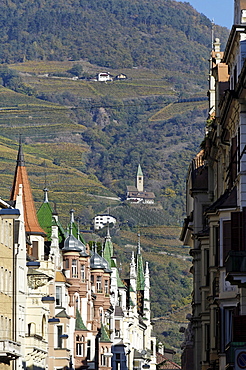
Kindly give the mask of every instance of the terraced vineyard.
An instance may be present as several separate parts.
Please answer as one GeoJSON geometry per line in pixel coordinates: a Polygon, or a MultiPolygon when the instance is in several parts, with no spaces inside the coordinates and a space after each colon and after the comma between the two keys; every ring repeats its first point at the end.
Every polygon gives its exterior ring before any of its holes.
{"type": "Polygon", "coordinates": [[[158,112],[153,115],[150,119],[150,121],[154,122],[155,121],[163,121],[168,120],[176,116],[184,114],[190,111],[195,108],[198,109],[206,109],[207,107],[207,102],[203,101],[198,101],[194,102],[179,102],[171,103],[165,107],[163,108],[158,112]]]}
{"type": "MultiPolygon", "coordinates": [[[[127,271],[132,250],[136,250],[137,234],[140,229],[144,259],[150,262],[152,293],[152,310],[154,316],[173,315],[189,303],[191,283],[189,251],[179,242],[180,224],[183,213],[183,169],[192,154],[201,134],[200,127],[193,129],[189,115],[194,111],[194,103],[167,105],[177,100],[179,94],[170,81],[170,72],[133,69],[114,70],[114,75],[121,72],[128,76],[128,81],[122,82],[104,83],[38,76],[64,72],[73,66],[72,62],[30,62],[10,66],[22,73],[22,81],[36,92],[33,96],[24,95],[5,88],[0,88],[0,143],[1,175],[0,179],[1,197],[8,200],[14,174],[18,146],[19,134],[22,134],[26,165],[37,208],[43,200],[43,189],[46,185],[49,190],[49,199],[52,205],[54,201],[62,223],[66,228],[70,208],[74,208],[76,216],[80,218],[81,228],[90,230],[92,217],[97,213],[104,212],[110,207],[110,211],[118,220],[117,227],[111,230],[117,256],[123,261],[122,274],[127,271]],[[153,207],[131,206],[112,199],[121,196],[134,179],[138,161],[144,164],[145,184],[156,193],[156,202],[153,207]],[[173,123],[171,117],[178,117],[183,111],[187,115],[184,128],[180,118],[173,123]],[[159,122],[149,121],[150,117],[157,117],[159,122]],[[191,129],[194,140],[191,146],[190,139],[191,129]],[[166,117],[162,116],[162,107],[166,113],[166,117]],[[184,158],[182,152],[189,147],[184,158]],[[182,174],[176,170],[179,164],[182,174]]],[[[170,330],[164,328],[157,332],[160,337],[165,329],[169,333],[165,337],[166,345],[179,350],[179,345],[169,340],[169,336],[175,333],[176,343],[180,323],[172,323],[170,330]]],[[[83,68],[90,74],[96,74],[101,69],[83,61],[83,68]]],[[[204,103],[196,105],[199,123],[202,127],[204,103]]],[[[201,88],[194,85],[194,96],[201,94],[201,88]]]]}

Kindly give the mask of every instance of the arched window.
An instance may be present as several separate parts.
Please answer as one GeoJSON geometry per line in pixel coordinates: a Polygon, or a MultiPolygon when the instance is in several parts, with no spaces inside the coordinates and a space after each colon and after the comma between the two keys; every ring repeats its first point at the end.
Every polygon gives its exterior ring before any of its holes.
{"type": "Polygon", "coordinates": [[[84,337],[83,335],[76,335],[76,356],[79,356],[84,357],[84,346],[85,342],[84,337]]]}
{"type": "Polygon", "coordinates": [[[46,334],[46,319],[45,315],[43,315],[42,320],[42,337],[45,338],[46,334]]]}

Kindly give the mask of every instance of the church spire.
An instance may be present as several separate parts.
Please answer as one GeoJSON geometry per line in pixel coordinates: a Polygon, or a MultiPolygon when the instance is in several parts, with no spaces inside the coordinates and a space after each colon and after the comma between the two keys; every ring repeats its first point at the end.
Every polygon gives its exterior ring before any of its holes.
{"type": "Polygon", "coordinates": [[[22,148],[22,142],[20,136],[19,148],[17,157],[17,161],[14,178],[11,194],[10,200],[15,201],[17,197],[19,192],[19,187],[22,183],[23,195],[23,203],[25,226],[26,232],[30,234],[37,235],[45,235],[44,231],[40,226],[37,218],[36,211],[33,199],[32,192],[29,181],[27,171],[25,165],[24,156],[22,148]]]}
{"type": "Polygon", "coordinates": [[[136,187],[139,192],[143,192],[143,173],[140,165],[139,163],[138,168],[136,180],[136,187]]]}

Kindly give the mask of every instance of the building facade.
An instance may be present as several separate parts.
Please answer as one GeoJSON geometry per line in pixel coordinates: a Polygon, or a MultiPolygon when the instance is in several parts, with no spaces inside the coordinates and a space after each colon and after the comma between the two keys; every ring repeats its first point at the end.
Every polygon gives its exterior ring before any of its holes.
{"type": "Polygon", "coordinates": [[[144,272],[140,243],[137,249],[137,254],[132,256],[129,279],[120,279],[109,230],[99,254],[96,244],[91,248],[86,244],[74,219],[74,210],[70,211],[69,229],[65,231],[60,223],[57,212],[53,210],[49,202],[47,189],[44,189],[44,201],[36,214],[36,212],[26,168],[21,144],[20,142],[10,202],[0,201],[0,275],[0,318],[2,334],[0,341],[0,369],[13,368],[31,370],[91,369],[100,370],[141,369],[143,365],[153,370],[156,364],[155,339],[152,335],[152,326],[150,320],[149,275],[148,264],[144,272]]]}
{"type": "Polygon", "coordinates": [[[246,51],[246,0],[235,0],[234,13],[234,23],[224,53],[220,51],[219,39],[215,40],[210,62],[209,112],[203,149],[192,162],[187,177],[187,216],[184,222],[181,238],[186,245],[190,245],[193,262],[191,271],[193,275],[193,289],[192,314],[183,345],[182,369],[187,370],[210,369],[223,370],[240,369],[244,367],[244,356],[246,349],[246,334],[245,330],[246,316],[245,294],[246,270],[244,262],[246,254],[245,233],[246,177],[246,109],[246,87],[245,83],[246,75],[246,65],[245,61],[246,51]]]}

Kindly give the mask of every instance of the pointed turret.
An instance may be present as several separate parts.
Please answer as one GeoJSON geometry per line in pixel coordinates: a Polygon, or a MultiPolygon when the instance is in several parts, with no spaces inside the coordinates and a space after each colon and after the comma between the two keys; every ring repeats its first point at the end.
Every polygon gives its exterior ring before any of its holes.
{"type": "Polygon", "coordinates": [[[143,173],[140,165],[139,163],[138,168],[136,182],[136,187],[139,192],[143,192],[143,173]]]}
{"type": "Polygon", "coordinates": [[[140,234],[138,234],[138,240],[137,257],[137,283],[136,287],[137,291],[144,291],[145,287],[145,281],[143,263],[141,251],[140,240],[140,234]]]}
{"type": "Polygon", "coordinates": [[[103,256],[107,261],[108,262],[110,267],[112,267],[113,248],[113,244],[111,238],[109,230],[109,226],[108,225],[107,232],[107,236],[105,237],[105,241],[103,251],[103,256]]]}
{"type": "Polygon", "coordinates": [[[70,223],[68,227],[68,233],[70,233],[75,237],[79,239],[84,245],[85,243],[85,241],[82,236],[79,230],[79,226],[76,222],[75,224],[74,212],[75,212],[72,208],[70,211],[70,223]]]}
{"type": "Polygon", "coordinates": [[[43,189],[44,193],[44,199],[42,204],[37,212],[37,215],[39,223],[42,228],[45,232],[49,241],[51,241],[52,237],[52,227],[55,226],[59,229],[57,231],[58,233],[59,243],[60,243],[65,240],[65,232],[63,228],[58,219],[57,211],[56,210],[54,211],[51,206],[48,199],[48,190],[46,187],[43,189]]]}
{"type": "Polygon", "coordinates": [[[36,210],[34,204],[32,193],[25,164],[23,151],[22,150],[22,144],[20,139],[18,155],[17,158],[17,162],[11,195],[10,200],[15,201],[17,197],[19,190],[19,185],[22,184],[23,194],[23,206],[24,212],[25,228],[26,232],[30,235],[45,235],[45,233],[39,224],[36,214],[36,210]]]}
{"type": "Polygon", "coordinates": [[[70,213],[70,219],[69,236],[65,239],[64,246],[62,249],[63,252],[67,252],[71,251],[76,252],[85,253],[86,248],[84,244],[78,239],[73,235],[74,229],[73,230],[74,220],[74,210],[71,210],[70,213]]]}

